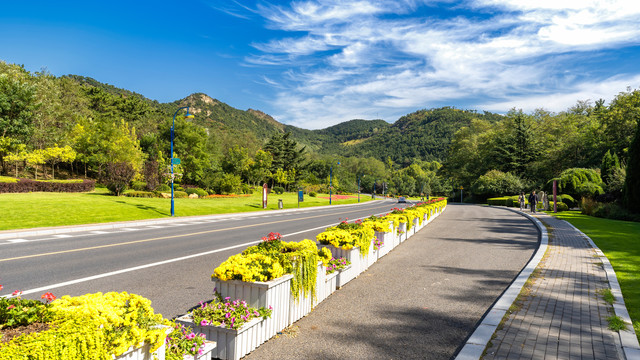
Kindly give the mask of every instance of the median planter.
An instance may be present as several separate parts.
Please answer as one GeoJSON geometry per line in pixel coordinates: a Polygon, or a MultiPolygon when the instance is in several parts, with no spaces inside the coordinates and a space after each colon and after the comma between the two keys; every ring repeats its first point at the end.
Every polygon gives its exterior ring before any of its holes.
{"type": "Polygon", "coordinates": [[[336,289],[338,289],[342,287],[347,283],[352,280],[357,276],[356,272],[352,265],[347,265],[344,269],[336,271],[338,272],[338,273],[336,277],[336,289]]]}
{"type": "Polygon", "coordinates": [[[289,274],[267,282],[247,282],[236,280],[222,281],[214,277],[212,279],[216,289],[223,298],[228,297],[235,299],[243,299],[249,306],[257,308],[262,307],[266,308],[271,307],[273,311],[270,319],[266,319],[264,324],[265,340],[275,335],[289,325],[289,305],[292,300],[291,289],[291,280],[294,276],[289,274]]]}
{"type": "Polygon", "coordinates": [[[205,341],[205,346],[203,351],[202,354],[196,355],[185,355],[183,356],[183,360],[212,360],[212,354],[214,349],[215,351],[216,343],[213,341],[205,341]]]}
{"type": "Polygon", "coordinates": [[[404,242],[407,238],[407,223],[403,222],[401,222],[399,223],[399,227],[397,230],[397,234],[399,242],[400,243],[404,242]]]}
{"type": "Polygon", "coordinates": [[[339,276],[341,270],[337,270],[332,273],[326,275],[324,287],[323,289],[324,293],[324,297],[325,299],[335,292],[338,287],[338,274],[339,276]]]}
{"type": "Polygon", "coordinates": [[[324,290],[326,275],[326,271],[321,261],[317,264],[316,285],[316,299],[313,298],[312,294],[306,294],[302,289],[297,299],[293,296],[290,296],[288,322],[288,326],[310,313],[315,306],[324,299],[324,290]]]}
{"type": "MultiPolygon", "coordinates": [[[[354,278],[363,272],[368,268],[367,257],[361,257],[360,247],[355,247],[351,249],[347,249],[337,248],[331,245],[322,245],[330,250],[334,258],[339,258],[343,257],[348,260],[351,264],[352,271],[354,272],[354,278]]],[[[370,246],[373,247],[372,243],[370,246]]]]}
{"type": "Polygon", "coordinates": [[[166,348],[164,343],[155,351],[151,352],[150,350],[151,344],[146,343],[139,347],[132,347],[130,348],[120,356],[114,357],[113,356],[114,360],[151,360],[155,359],[164,360],[165,358],[165,350],[166,348]]]}
{"type": "Polygon", "coordinates": [[[215,342],[215,345],[209,354],[213,358],[228,360],[238,360],[248,354],[268,339],[265,335],[265,326],[269,319],[256,318],[244,324],[238,329],[229,329],[225,327],[217,326],[195,324],[191,315],[186,315],[176,319],[176,322],[192,328],[194,332],[198,332],[204,334],[209,341],[215,342]]]}

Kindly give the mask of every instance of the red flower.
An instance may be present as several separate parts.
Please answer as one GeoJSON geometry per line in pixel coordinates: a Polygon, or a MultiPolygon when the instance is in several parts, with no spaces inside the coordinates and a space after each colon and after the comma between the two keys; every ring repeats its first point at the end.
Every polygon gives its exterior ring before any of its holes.
{"type": "Polygon", "coordinates": [[[20,290],[15,290],[12,294],[12,296],[20,296],[22,293],[22,291],[20,290]]]}
{"type": "Polygon", "coordinates": [[[262,237],[262,240],[265,241],[271,241],[280,240],[282,237],[280,233],[272,232],[270,233],[269,233],[267,237],[262,237]]]}
{"type": "Polygon", "coordinates": [[[13,305],[10,305],[5,309],[8,310],[15,308],[15,305],[11,304],[13,305]]]}
{"type": "Polygon", "coordinates": [[[3,287],[0,283],[0,291],[1,289],[2,291],[3,287]]]}
{"type": "Polygon", "coordinates": [[[56,299],[56,295],[55,297],[51,292],[47,292],[41,296],[42,299],[46,299],[49,302],[51,302],[56,299]]]}

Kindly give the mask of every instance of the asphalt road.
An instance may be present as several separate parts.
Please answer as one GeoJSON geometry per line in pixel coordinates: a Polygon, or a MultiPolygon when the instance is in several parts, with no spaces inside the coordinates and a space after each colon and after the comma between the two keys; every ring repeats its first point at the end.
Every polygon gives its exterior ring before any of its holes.
{"type": "Polygon", "coordinates": [[[528,219],[507,210],[483,206],[450,204],[444,213],[423,229],[320,304],[310,314],[287,329],[277,338],[273,338],[248,355],[244,360],[271,359],[450,359],[456,354],[486,312],[529,260],[538,244],[538,231],[528,219]]]}
{"type": "Polygon", "coordinates": [[[352,205],[302,209],[294,211],[274,211],[213,216],[202,219],[176,218],[159,225],[135,225],[109,230],[61,233],[54,235],[19,237],[0,240],[0,282],[4,287],[0,295],[9,295],[14,290],[23,290],[26,298],[39,298],[42,293],[50,291],[57,296],[114,291],[128,291],[151,299],[154,309],[168,318],[183,314],[199,302],[212,299],[213,286],[209,278],[216,267],[230,256],[259,241],[270,232],[280,232],[286,241],[297,241],[307,238],[313,239],[326,228],[347,218],[353,220],[375,214],[382,214],[399,205],[395,201],[385,200],[352,205]]]}

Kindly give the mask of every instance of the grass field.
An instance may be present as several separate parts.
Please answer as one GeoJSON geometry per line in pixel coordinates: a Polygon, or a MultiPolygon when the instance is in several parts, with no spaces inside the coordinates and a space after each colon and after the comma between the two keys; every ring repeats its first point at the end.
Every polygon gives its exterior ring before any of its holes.
{"type": "MultiPolygon", "coordinates": [[[[117,197],[108,195],[106,190],[99,188],[90,193],[36,193],[0,194],[0,208],[2,212],[0,219],[0,230],[69,225],[161,218],[170,216],[170,199],[117,197]]],[[[248,197],[228,198],[175,199],[175,216],[186,216],[256,211],[262,210],[261,192],[248,197]]],[[[278,199],[282,199],[284,208],[298,208],[297,193],[287,193],[280,195],[270,194],[268,200],[268,209],[277,209],[278,199]]],[[[307,207],[329,205],[328,194],[319,194],[316,198],[305,195],[304,202],[300,203],[300,207],[307,207]]],[[[332,197],[332,205],[357,203],[357,194],[347,198],[348,199],[332,197]]],[[[371,201],[369,196],[361,195],[361,201],[371,201]]]]}
{"type": "Polygon", "coordinates": [[[580,214],[577,210],[558,213],[554,215],[571,223],[591,238],[607,257],[613,266],[620,284],[626,306],[630,314],[636,334],[640,339],[640,223],[603,219],[580,214]]]}

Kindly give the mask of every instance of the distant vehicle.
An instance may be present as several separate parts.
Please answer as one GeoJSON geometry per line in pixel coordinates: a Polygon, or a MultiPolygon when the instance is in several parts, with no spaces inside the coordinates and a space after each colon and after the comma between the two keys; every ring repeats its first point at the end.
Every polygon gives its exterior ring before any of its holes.
{"type": "Polygon", "coordinates": [[[407,201],[405,197],[398,197],[398,203],[407,203],[407,201]]]}

